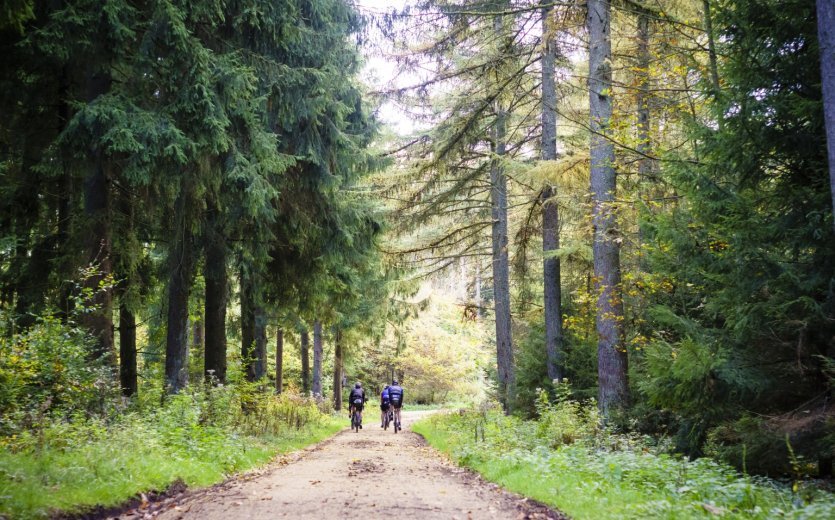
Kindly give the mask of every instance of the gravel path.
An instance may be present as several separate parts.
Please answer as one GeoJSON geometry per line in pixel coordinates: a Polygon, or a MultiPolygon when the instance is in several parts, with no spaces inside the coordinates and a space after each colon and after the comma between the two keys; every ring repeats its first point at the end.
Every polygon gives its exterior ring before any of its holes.
{"type": "Polygon", "coordinates": [[[334,437],[315,446],[277,460],[262,470],[246,474],[211,488],[189,492],[156,504],[146,504],[122,515],[121,519],[158,518],[167,520],[184,519],[200,519],[204,520],[289,518],[298,519],[328,519],[340,517],[367,518],[385,518],[391,516],[408,519],[468,519],[499,518],[503,519],[546,518],[560,519],[564,517],[542,505],[505,491],[468,471],[460,469],[445,460],[418,435],[410,431],[409,424],[430,412],[403,412],[404,430],[397,434],[380,429],[376,410],[365,416],[365,428],[357,433],[345,429],[334,437]]]}

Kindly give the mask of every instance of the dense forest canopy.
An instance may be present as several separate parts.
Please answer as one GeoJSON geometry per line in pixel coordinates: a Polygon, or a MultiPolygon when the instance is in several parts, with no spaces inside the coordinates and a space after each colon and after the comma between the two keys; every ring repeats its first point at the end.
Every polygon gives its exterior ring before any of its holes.
{"type": "Polygon", "coordinates": [[[10,439],[49,420],[73,421],[76,413],[113,414],[121,393],[127,403],[223,385],[239,385],[255,393],[295,391],[342,410],[342,389],[358,378],[374,389],[395,376],[415,391],[409,397],[419,402],[498,400],[506,413],[531,418],[542,411],[542,399],[595,400],[607,428],[673,437],[676,450],[691,456],[712,455],[760,473],[786,474],[796,454],[815,462],[819,475],[831,475],[835,446],[835,222],[835,13],[829,0],[416,1],[398,9],[356,5],[345,0],[51,1],[19,0],[0,10],[0,304],[0,436],[10,439]],[[395,63],[400,79],[383,88],[363,83],[365,56],[376,53],[395,63]],[[396,134],[379,122],[379,107],[413,122],[411,135],[396,134]]]}

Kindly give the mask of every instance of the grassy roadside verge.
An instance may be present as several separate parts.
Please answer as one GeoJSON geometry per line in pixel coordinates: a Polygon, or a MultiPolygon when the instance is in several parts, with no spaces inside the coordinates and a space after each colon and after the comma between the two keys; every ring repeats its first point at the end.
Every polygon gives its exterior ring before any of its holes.
{"type": "Polygon", "coordinates": [[[116,425],[98,425],[87,422],[81,427],[67,425],[50,428],[36,449],[17,452],[7,449],[0,450],[0,517],[27,519],[47,517],[57,511],[80,512],[97,505],[108,507],[120,504],[142,492],[165,489],[174,481],[181,480],[190,487],[201,487],[220,482],[230,474],[254,468],[267,462],[277,455],[298,449],[325,439],[344,427],[344,420],[324,414],[298,427],[288,425],[271,429],[270,433],[245,434],[232,428],[201,425],[195,421],[165,421],[163,417],[150,418],[137,416],[126,416],[116,425]]]}
{"type": "Polygon", "coordinates": [[[543,431],[535,421],[525,421],[496,414],[435,414],[413,425],[412,429],[426,438],[428,442],[460,464],[478,472],[486,478],[520,494],[531,497],[558,509],[577,519],[670,518],[791,518],[796,519],[835,518],[835,496],[810,488],[802,488],[796,491],[768,480],[742,476],[731,469],[708,459],[689,461],[653,452],[644,446],[612,437],[607,445],[585,445],[579,442],[568,445],[553,446],[539,436],[543,431]]]}

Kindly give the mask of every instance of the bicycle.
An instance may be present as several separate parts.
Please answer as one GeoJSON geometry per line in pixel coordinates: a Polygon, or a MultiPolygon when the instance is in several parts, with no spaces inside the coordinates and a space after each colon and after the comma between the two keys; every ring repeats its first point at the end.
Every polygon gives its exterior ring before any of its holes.
{"type": "Polygon", "coordinates": [[[392,413],[390,409],[384,414],[384,418],[383,423],[384,430],[387,430],[392,419],[392,413]]]}
{"type": "Polygon", "coordinates": [[[351,419],[351,428],[358,433],[358,432],[361,427],[361,417],[359,412],[355,407],[352,412],[351,419]]]}
{"type": "Polygon", "coordinates": [[[393,412],[392,413],[394,424],[394,432],[397,433],[402,429],[400,421],[400,408],[395,408],[393,412]]]}

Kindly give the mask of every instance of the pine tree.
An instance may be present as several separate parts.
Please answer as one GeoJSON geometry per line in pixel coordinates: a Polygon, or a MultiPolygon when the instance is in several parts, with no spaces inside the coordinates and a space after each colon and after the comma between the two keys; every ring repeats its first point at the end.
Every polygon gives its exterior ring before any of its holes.
{"type": "Polygon", "coordinates": [[[596,326],[598,335],[599,404],[604,413],[608,414],[628,404],[629,396],[627,377],[627,354],[624,343],[623,320],[623,308],[619,252],[621,240],[617,226],[615,201],[616,179],[614,144],[609,140],[612,115],[612,90],[610,8],[609,2],[592,0],[588,2],[587,26],[589,34],[589,89],[591,145],[591,190],[593,199],[594,253],[595,288],[598,293],[596,326]]]}

